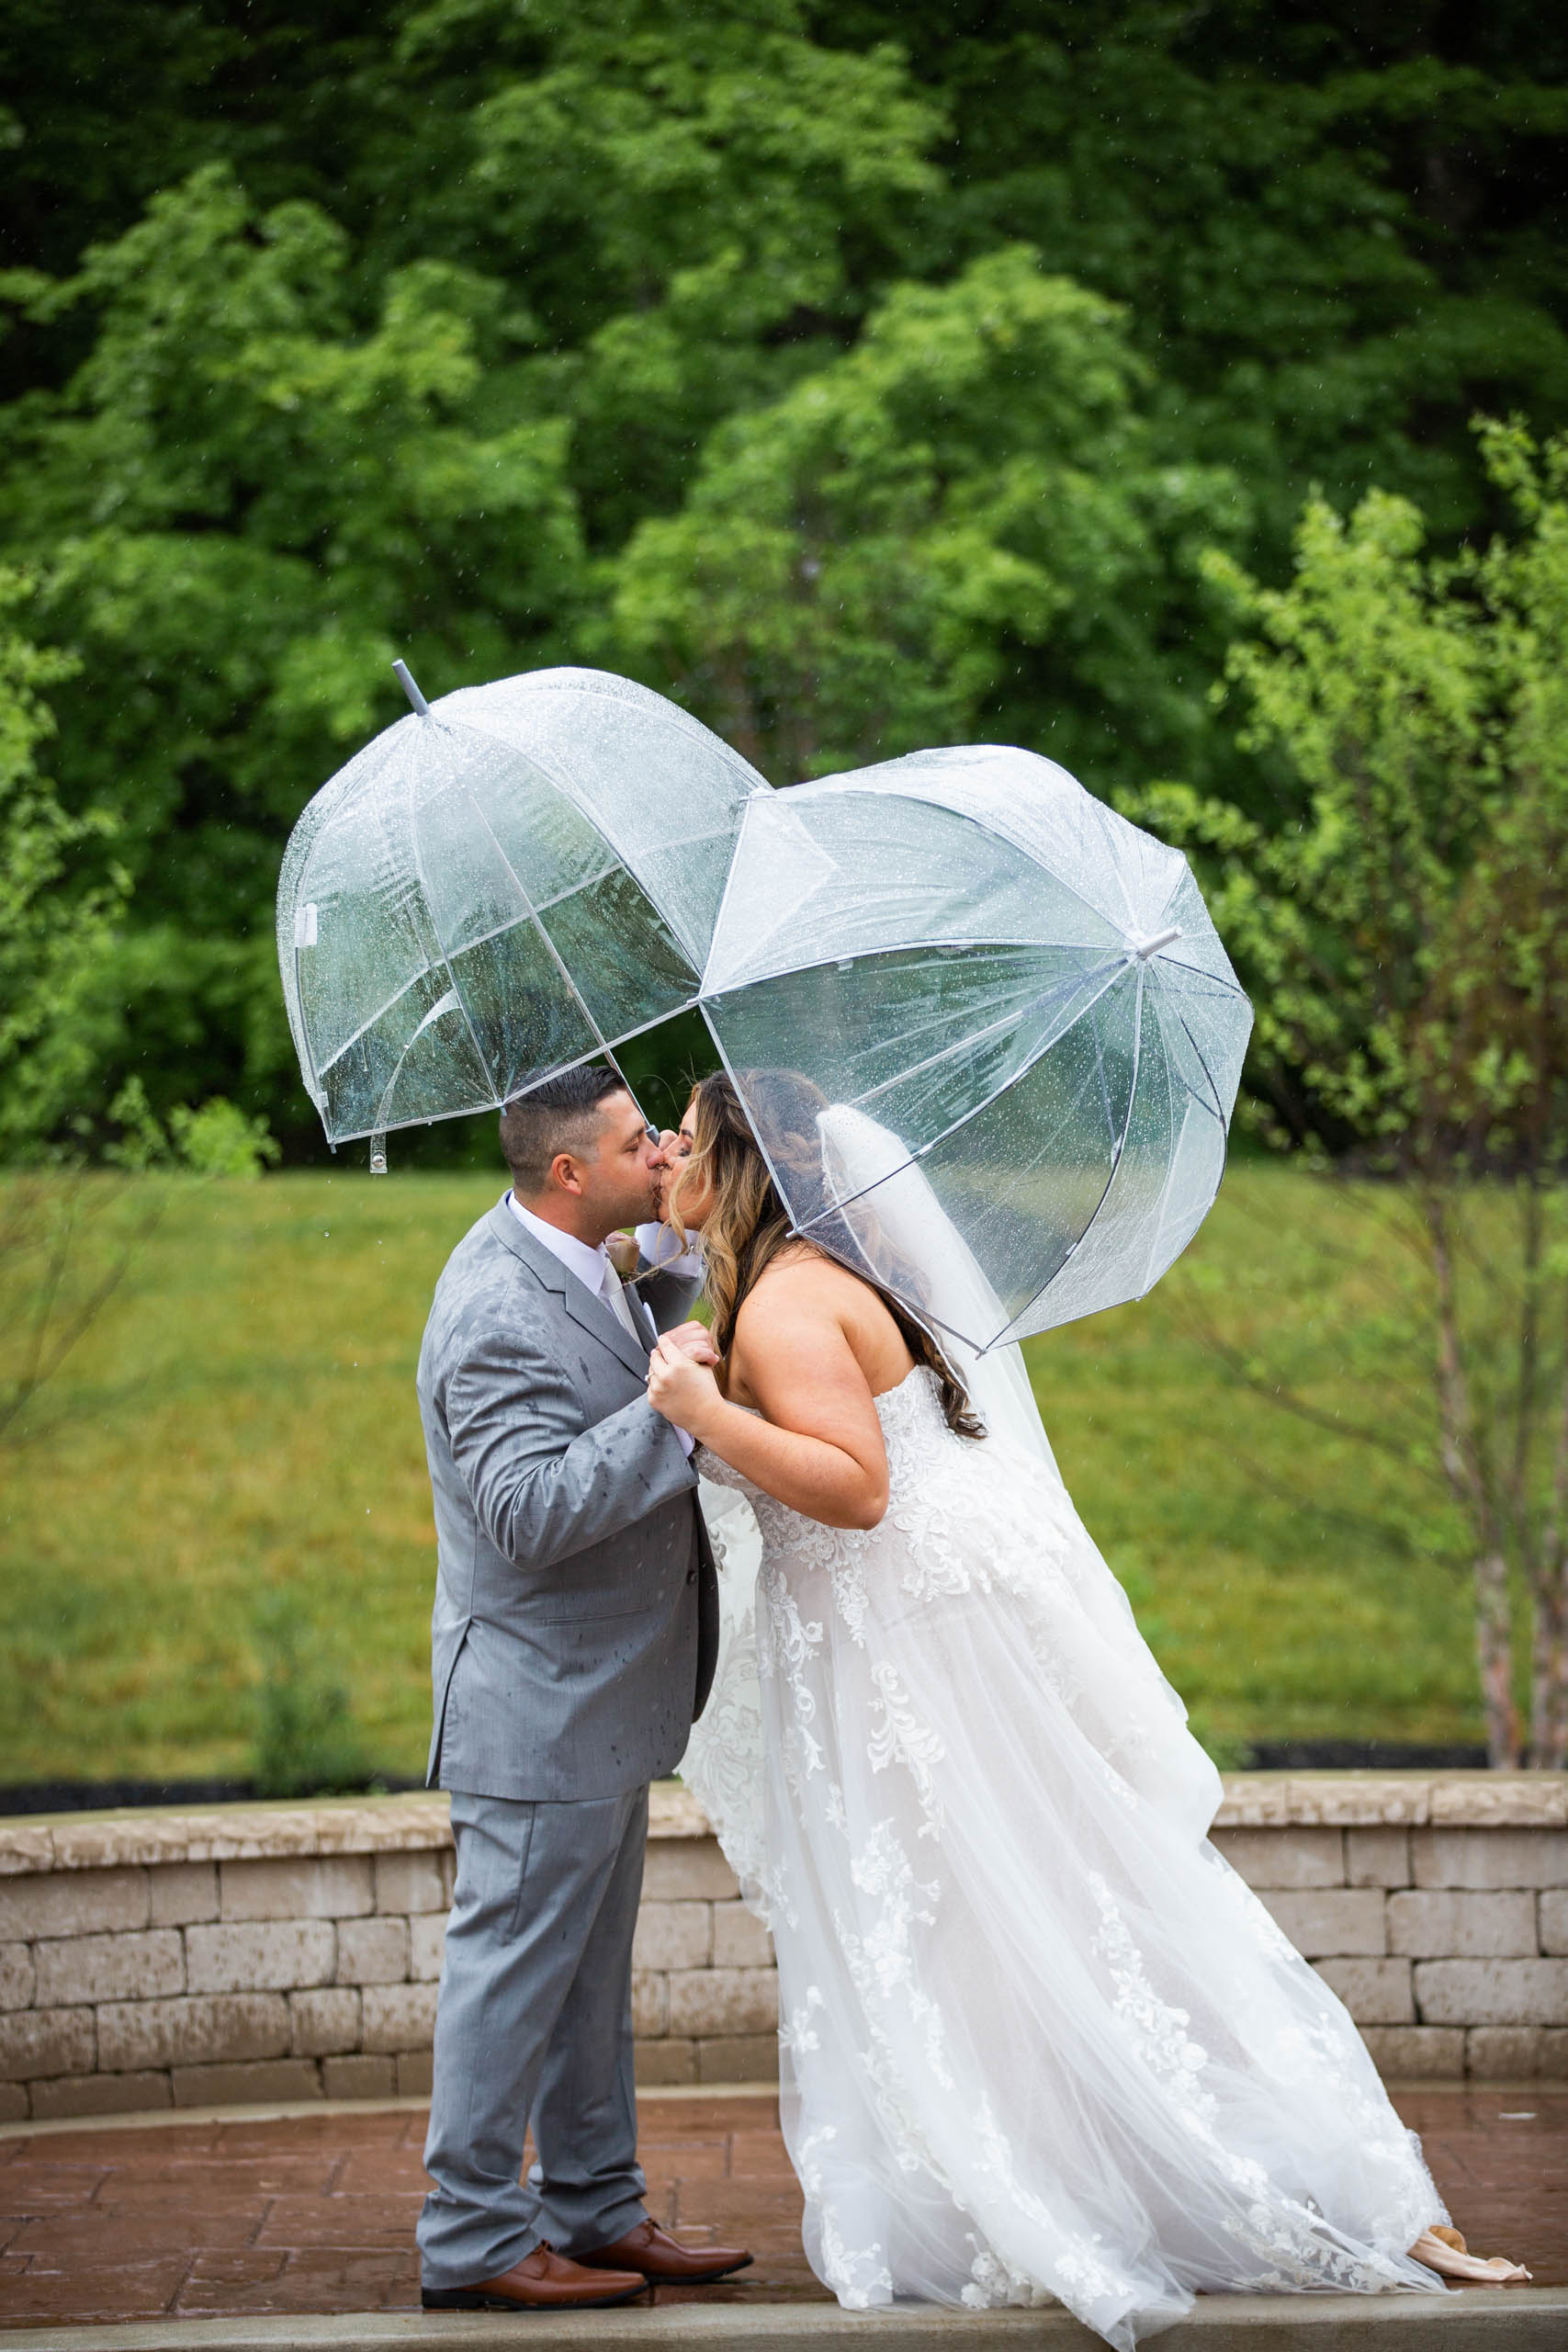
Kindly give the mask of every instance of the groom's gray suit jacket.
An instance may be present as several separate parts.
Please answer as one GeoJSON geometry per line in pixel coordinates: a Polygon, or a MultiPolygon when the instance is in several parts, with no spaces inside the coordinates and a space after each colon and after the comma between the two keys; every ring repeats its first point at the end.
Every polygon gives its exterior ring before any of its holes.
{"type": "MultiPolygon", "coordinates": [[[[426,1780],[454,1791],[524,1801],[595,1800],[619,1794],[673,1770],[712,1682],[717,1642],[717,1579],[696,1498],[696,1476],[672,1428],[646,1401],[647,1353],[613,1312],[528,1233],[502,1199],[458,1244],[438,1282],[417,1371],[439,1544],[433,1628],[434,1730],[426,1780]]],[[[688,1313],[695,1286],[660,1275],[639,1284],[661,1329],[688,1313]]]]}

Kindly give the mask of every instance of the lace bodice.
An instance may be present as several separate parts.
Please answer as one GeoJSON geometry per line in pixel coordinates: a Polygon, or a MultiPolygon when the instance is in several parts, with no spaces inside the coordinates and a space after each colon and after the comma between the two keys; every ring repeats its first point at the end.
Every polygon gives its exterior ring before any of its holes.
{"type": "MultiPolygon", "coordinates": [[[[887,1453],[890,1514],[905,1502],[920,1479],[938,1470],[949,1448],[972,1446],[976,1442],[958,1438],[948,1427],[942,1409],[936,1375],[928,1367],[917,1365],[897,1385],[874,1399],[887,1453]]],[[[705,1447],[698,1447],[693,1461],[702,1477],[742,1493],[754,1510],[768,1555],[790,1552],[825,1566],[833,1553],[841,1549],[846,1556],[861,1556],[874,1531],[829,1528],[805,1516],[766,1493],[705,1447]]]]}

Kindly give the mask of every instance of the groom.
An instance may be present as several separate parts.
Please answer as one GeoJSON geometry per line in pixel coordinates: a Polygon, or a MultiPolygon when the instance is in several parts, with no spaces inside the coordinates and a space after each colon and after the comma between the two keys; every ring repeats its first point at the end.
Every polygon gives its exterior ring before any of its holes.
{"type": "MultiPolygon", "coordinates": [[[[629,1984],[651,1779],[672,1770],[712,1683],[717,1636],[717,1591],[685,1437],[648,1405],[647,1362],[659,1328],[679,1326],[695,1286],[661,1274],[626,1290],[604,1247],[616,1228],[655,1216],[666,1159],[616,1072],[583,1067],[507,1105],[499,1129],[513,1187],[457,1247],[437,1284],[417,1372],[439,1543],[433,1644],[434,1727],[427,1778],[449,1791],[457,1869],[438,1999],[426,2167],[434,2181],[418,2225],[425,2308],[570,2308],[626,2301],[652,2282],[712,2280],[750,2261],[741,2248],[685,2248],[648,2218],[637,2154],[629,1984]],[[525,2133],[531,2124],[537,2159],[521,2184],[525,2133]]],[[[712,1362],[705,1331],[681,1324],[681,1343],[712,1362]]]]}

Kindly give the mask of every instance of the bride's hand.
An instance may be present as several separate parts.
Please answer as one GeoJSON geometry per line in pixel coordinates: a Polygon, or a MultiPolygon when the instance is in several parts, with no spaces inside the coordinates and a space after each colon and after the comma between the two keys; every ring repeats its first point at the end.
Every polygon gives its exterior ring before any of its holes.
{"type": "Polygon", "coordinates": [[[648,1393],[654,1409],[700,1441],[704,1424],[711,1419],[714,1408],[724,1402],[710,1365],[697,1362],[681,1344],[678,1333],[663,1335],[649,1358],[648,1393]]]}

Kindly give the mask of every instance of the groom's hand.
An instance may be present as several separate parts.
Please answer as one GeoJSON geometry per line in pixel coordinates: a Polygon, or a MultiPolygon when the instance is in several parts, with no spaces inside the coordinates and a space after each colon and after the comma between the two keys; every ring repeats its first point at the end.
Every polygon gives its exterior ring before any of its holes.
{"type": "Polygon", "coordinates": [[[701,1322],[691,1320],[662,1334],[662,1339],[678,1348],[695,1363],[711,1367],[718,1364],[719,1357],[713,1344],[711,1332],[701,1322]]]}

